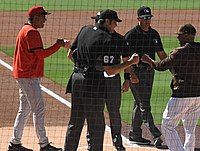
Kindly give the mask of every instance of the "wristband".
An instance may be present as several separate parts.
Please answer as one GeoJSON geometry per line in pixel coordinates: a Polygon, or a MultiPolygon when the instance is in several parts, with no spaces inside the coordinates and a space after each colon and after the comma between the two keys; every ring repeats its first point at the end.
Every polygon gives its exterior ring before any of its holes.
{"type": "Polygon", "coordinates": [[[124,80],[130,80],[130,73],[124,73],[124,80]]]}

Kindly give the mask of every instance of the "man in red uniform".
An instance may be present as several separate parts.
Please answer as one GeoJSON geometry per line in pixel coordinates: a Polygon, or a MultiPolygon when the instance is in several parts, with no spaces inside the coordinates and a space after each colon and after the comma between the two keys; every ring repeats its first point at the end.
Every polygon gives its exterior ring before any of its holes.
{"type": "Polygon", "coordinates": [[[19,32],[16,41],[16,45],[14,57],[13,68],[13,75],[19,87],[20,104],[17,116],[15,120],[14,127],[13,135],[7,151],[32,151],[32,149],[28,149],[22,146],[21,142],[23,130],[31,112],[33,113],[33,121],[40,147],[40,151],[61,151],[62,149],[50,145],[48,139],[44,125],[44,101],[40,85],[41,78],[43,77],[44,71],[44,59],[59,50],[60,47],[64,47],[68,48],[70,46],[70,42],[66,40],[62,39],[57,39],[56,43],[50,47],[46,49],[43,48],[42,40],[40,34],[37,29],[39,28],[43,28],[46,20],[45,16],[51,13],[46,12],[42,6],[33,6],[28,12],[29,20],[22,28],[19,32]]]}

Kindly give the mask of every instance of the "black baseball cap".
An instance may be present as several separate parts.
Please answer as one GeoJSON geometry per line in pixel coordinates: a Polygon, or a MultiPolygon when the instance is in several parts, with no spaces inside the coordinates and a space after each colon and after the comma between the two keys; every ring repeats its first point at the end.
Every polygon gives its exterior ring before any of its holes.
{"type": "MultiPolygon", "coordinates": [[[[113,10],[108,9],[106,10],[100,11],[99,15],[99,19],[110,19],[114,20],[118,22],[122,22],[122,20],[118,18],[117,12],[113,10]]],[[[96,19],[95,17],[94,19],[96,19]]]]}
{"type": "Polygon", "coordinates": [[[178,34],[188,34],[195,35],[196,34],[196,30],[194,26],[191,24],[186,24],[182,26],[181,25],[177,33],[178,34]]]}
{"type": "Polygon", "coordinates": [[[153,17],[152,12],[151,14],[151,9],[150,8],[146,6],[144,6],[140,7],[137,11],[138,18],[139,17],[153,17]]]}

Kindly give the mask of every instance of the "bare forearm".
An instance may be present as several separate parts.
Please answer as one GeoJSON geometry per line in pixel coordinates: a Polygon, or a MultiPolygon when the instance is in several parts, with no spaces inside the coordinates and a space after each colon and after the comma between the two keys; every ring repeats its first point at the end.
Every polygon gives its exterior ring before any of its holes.
{"type": "Polygon", "coordinates": [[[124,62],[121,64],[119,64],[111,66],[104,66],[104,69],[108,75],[112,75],[117,74],[129,67],[133,64],[137,64],[139,62],[135,61],[135,63],[133,60],[129,60],[125,62],[124,62]]]}

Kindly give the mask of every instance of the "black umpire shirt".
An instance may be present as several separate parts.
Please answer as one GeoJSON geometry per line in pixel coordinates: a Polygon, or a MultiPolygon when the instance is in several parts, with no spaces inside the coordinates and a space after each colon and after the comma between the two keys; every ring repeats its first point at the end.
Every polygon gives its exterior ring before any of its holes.
{"type": "MultiPolygon", "coordinates": [[[[143,54],[147,54],[148,55],[153,59],[155,60],[155,52],[158,51],[162,51],[164,50],[163,47],[159,33],[154,29],[150,27],[149,26],[149,31],[143,31],[139,25],[136,26],[125,34],[125,38],[126,38],[131,48],[131,53],[137,53],[139,56],[141,58],[143,54]]],[[[140,59],[139,66],[147,66],[148,64],[143,63],[140,59]]]]}
{"type": "Polygon", "coordinates": [[[106,28],[98,24],[94,25],[88,25],[83,27],[77,36],[74,42],[72,43],[71,50],[75,50],[77,47],[76,54],[74,59],[75,61],[75,65],[79,67],[80,68],[84,68],[84,67],[88,68],[86,72],[85,73],[85,84],[86,88],[85,93],[85,97],[101,98],[105,98],[105,78],[103,73],[102,66],[109,66],[120,63],[120,56],[126,57],[129,55],[127,43],[124,37],[116,33],[111,34],[106,28]]]}

